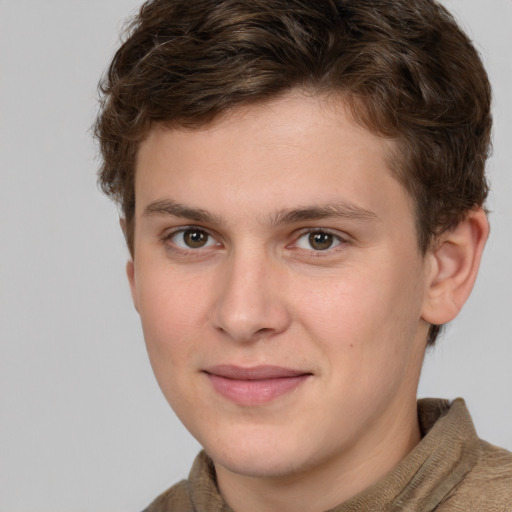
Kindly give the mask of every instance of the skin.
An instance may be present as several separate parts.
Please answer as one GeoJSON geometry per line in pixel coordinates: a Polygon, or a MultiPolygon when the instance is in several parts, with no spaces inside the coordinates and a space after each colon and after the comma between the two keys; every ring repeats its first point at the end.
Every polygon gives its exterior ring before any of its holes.
{"type": "Polygon", "coordinates": [[[220,492],[235,511],[323,511],[344,501],[386,475],[420,440],[416,409],[416,393],[430,321],[447,321],[458,312],[474,281],[481,250],[486,236],[484,213],[477,213],[427,255],[419,253],[412,201],[388,168],[393,144],[358,126],[345,111],[342,100],[317,97],[294,91],[267,104],[242,108],[204,128],[191,130],[154,127],[139,149],[136,170],[135,258],[126,266],[134,302],[141,318],[149,356],[160,387],[173,409],[214,460],[220,492]],[[218,365],[233,365],[241,369],[267,365],[296,370],[306,375],[293,389],[272,398],[238,403],[218,392],[207,370],[218,365]]]}

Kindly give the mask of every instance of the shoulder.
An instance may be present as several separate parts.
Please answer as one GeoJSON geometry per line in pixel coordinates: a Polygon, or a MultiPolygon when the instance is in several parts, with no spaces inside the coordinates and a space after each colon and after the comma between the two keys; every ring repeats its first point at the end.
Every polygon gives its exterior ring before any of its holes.
{"type": "Polygon", "coordinates": [[[488,512],[512,512],[512,453],[484,441],[480,441],[479,455],[475,464],[456,487],[450,492],[436,510],[440,512],[479,512],[484,510],[488,512]]]}
{"type": "Polygon", "coordinates": [[[143,512],[166,512],[170,511],[177,512],[191,512],[193,508],[188,489],[188,484],[187,480],[182,480],[171,487],[155,499],[143,512]]]}

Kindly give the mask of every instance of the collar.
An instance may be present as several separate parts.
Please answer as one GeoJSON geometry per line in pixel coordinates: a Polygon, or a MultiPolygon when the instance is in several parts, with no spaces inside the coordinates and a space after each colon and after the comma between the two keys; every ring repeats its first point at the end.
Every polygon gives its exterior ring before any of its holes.
{"type": "MultiPolygon", "coordinates": [[[[434,510],[453,488],[458,485],[475,464],[479,456],[480,444],[464,400],[459,398],[452,402],[436,399],[422,399],[418,401],[418,416],[423,437],[419,444],[386,476],[370,487],[342,504],[325,512],[363,512],[376,511],[397,512],[405,510],[428,511],[434,510]]],[[[195,510],[214,512],[233,512],[220,495],[216,483],[213,462],[203,450],[195,460],[188,479],[188,491],[195,510]]]]}

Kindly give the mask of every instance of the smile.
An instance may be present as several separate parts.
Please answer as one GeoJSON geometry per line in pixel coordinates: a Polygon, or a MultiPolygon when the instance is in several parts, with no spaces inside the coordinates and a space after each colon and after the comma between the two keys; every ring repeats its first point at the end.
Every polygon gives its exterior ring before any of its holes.
{"type": "Polygon", "coordinates": [[[265,404],[295,389],[307,380],[313,374],[302,371],[272,366],[261,366],[250,368],[245,368],[227,365],[220,365],[209,369],[205,371],[215,391],[222,396],[239,405],[250,406],[265,404]]]}

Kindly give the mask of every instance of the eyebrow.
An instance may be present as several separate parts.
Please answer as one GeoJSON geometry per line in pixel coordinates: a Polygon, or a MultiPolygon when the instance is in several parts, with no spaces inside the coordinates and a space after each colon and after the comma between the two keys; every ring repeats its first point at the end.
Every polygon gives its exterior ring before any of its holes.
{"type": "Polygon", "coordinates": [[[169,199],[153,201],[146,207],[143,213],[143,217],[149,217],[155,215],[164,215],[185,218],[201,223],[219,225],[223,223],[223,219],[222,218],[203,209],[186,206],[169,199]]]}
{"type": "Polygon", "coordinates": [[[289,224],[303,221],[318,220],[330,218],[340,218],[348,220],[354,220],[368,222],[377,219],[377,215],[371,211],[360,207],[352,203],[343,201],[335,201],[337,202],[328,203],[321,205],[309,206],[283,210],[274,214],[271,218],[271,224],[274,226],[282,224],[289,224]]]}
{"type": "MultiPolygon", "coordinates": [[[[346,201],[336,201],[320,205],[308,206],[282,210],[270,215],[270,225],[274,227],[284,224],[291,224],[299,222],[332,218],[339,218],[367,222],[377,219],[377,215],[373,212],[346,201]]],[[[221,225],[225,223],[222,217],[203,209],[183,205],[170,199],[165,199],[152,202],[146,207],[143,213],[143,217],[149,217],[155,215],[164,215],[185,218],[197,222],[213,225],[221,225]]]]}

